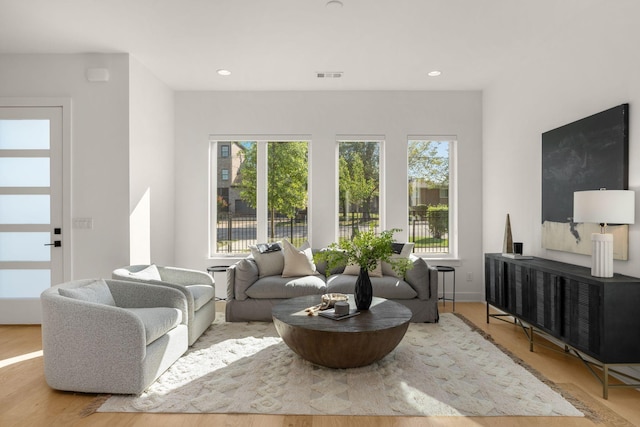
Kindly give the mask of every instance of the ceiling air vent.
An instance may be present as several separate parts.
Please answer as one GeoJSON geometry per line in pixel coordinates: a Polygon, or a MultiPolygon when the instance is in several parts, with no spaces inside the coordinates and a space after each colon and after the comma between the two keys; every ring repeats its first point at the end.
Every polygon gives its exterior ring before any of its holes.
{"type": "Polygon", "coordinates": [[[344,72],[317,72],[316,74],[317,78],[338,78],[342,77],[343,73],[344,72]]]}

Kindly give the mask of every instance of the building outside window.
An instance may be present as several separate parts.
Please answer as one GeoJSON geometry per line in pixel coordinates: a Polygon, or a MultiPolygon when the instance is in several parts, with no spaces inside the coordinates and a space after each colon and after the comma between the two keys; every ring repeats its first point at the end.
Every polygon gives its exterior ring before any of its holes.
{"type": "MultiPolygon", "coordinates": [[[[265,241],[273,241],[287,239],[299,247],[308,237],[307,216],[308,190],[308,141],[276,141],[260,140],[256,141],[212,142],[212,144],[229,147],[230,152],[228,157],[223,157],[224,150],[220,149],[220,156],[211,160],[216,167],[211,170],[220,170],[221,182],[212,183],[212,188],[217,188],[216,202],[212,207],[212,253],[248,253],[248,246],[265,241]],[[266,165],[266,170],[262,171],[261,165],[266,165]]],[[[212,148],[211,153],[219,152],[212,148]]]]}
{"type": "Polygon", "coordinates": [[[222,158],[226,158],[230,156],[230,145],[228,144],[221,144],[220,147],[220,157],[222,158]]]}

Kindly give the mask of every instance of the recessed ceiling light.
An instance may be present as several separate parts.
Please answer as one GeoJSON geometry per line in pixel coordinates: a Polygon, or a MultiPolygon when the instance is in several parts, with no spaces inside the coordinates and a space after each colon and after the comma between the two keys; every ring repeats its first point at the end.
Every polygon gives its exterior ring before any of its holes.
{"type": "Polygon", "coordinates": [[[231,75],[231,72],[229,70],[223,69],[218,69],[216,73],[222,76],[227,76],[231,75]]]}
{"type": "Polygon", "coordinates": [[[326,7],[328,8],[335,9],[339,9],[343,7],[343,5],[342,1],[336,0],[331,0],[326,3],[326,7]]]}
{"type": "Polygon", "coordinates": [[[434,71],[430,71],[428,74],[428,76],[432,77],[436,77],[441,75],[442,74],[441,71],[435,70],[434,71]]]}

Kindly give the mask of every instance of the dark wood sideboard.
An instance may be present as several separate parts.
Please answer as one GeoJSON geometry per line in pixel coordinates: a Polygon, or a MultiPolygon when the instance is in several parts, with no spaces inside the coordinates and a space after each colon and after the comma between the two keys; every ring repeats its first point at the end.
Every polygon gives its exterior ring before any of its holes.
{"type": "MultiPolygon", "coordinates": [[[[609,380],[610,373],[618,374],[635,382],[640,381],[636,378],[612,369],[614,365],[640,365],[640,279],[616,274],[611,278],[600,278],[591,276],[589,268],[539,258],[525,259],[514,259],[498,254],[485,254],[485,294],[487,306],[487,324],[491,317],[501,317],[505,314],[490,314],[490,305],[521,323],[530,340],[530,350],[533,351],[534,333],[546,334],[562,342],[567,352],[572,351],[581,359],[603,386],[603,398],[608,398],[609,380]],[[600,375],[594,370],[593,365],[602,370],[600,375]],[[585,356],[595,359],[596,363],[585,356]]],[[[639,383],[614,386],[640,387],[639,383]]]]}

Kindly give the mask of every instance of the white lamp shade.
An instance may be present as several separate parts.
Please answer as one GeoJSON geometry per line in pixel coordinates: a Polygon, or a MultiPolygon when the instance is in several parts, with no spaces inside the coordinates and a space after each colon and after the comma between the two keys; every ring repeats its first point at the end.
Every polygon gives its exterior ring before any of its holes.
{"type": "Polygon", "coordinates": [[[582,191],[574,192],[574,202],[573,221],[577,223],[632,224],[634,224],[635,216],[635,192],[631,190],[594,190],[592,191],[582,191]]]}

